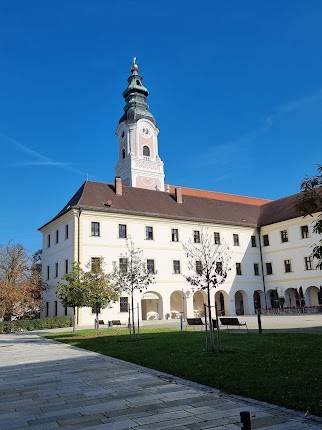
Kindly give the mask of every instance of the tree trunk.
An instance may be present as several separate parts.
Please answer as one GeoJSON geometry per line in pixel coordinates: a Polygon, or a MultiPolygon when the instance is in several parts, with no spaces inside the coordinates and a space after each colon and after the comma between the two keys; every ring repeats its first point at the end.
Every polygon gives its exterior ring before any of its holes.
{"type": "Polygon", "coordinates": [[[73,316],[72,320],[73,318],[72,324],[73,322],[73,333],[75,333],[76,329],[76,310],[74,306],[73,311],[73,316]]]}
{"type": "Polygon", "coordinates": [[[211,308],[210,291],[209,284],[207,287],[207,295],[208,309],[209,327],[209,351],[213,352],[214,351],[213,332],[212,315],[211,308]]]}
{"type": "Polygon", "coordinates": [[[132,310],[131,308],[132,316],[132,327],[133,333],[135,336],[135,326],[134,309],[134,296],[133,291],[132,289],[131,296],[131,306],[132,310]]]}
{"type": "Polygon", "coordinates": [[[98,336],[99,326],[99,315],[97,309],[96,312],[96,324],[95,322],[96,328],[96,333],[98,336]]]}

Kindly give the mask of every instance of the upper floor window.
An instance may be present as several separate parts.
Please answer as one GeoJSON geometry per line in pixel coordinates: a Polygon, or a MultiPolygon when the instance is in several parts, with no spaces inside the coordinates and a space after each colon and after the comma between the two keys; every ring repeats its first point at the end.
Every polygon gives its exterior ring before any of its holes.
{"type": "Polygon", "coordinates": [[[220,233],[218,232],[214,232],[214,243],[219,245],[221,242],[220,237],[220,233]]]}
{"type": "Polygon", "coordinates": [[[280,231],[281,238],[281,242],[283,243],[288,242],[288,234],[287,230],[284,230],[280,231]]]}
{"type": "Polygon", "coordinates": [[[215,272],[220,275],[224,274],[223,273],[223,263],[221,261],[217,261],[215,267],[215,272]]]}
{"type": "Polygon", "coordinates": [[[238,275],[242,275],[241,264],[242,263],[237,262],[236,265],[236,274],[238,275]]]}
{"type": "Polygon", "coordinates": [[[65,259],[65,274],[68,274],[69,270],[69,266],[68,259],[65,259]]]}
{"type": "Polygon", "coordinates": [[[237,234],[233,234],[233,242],[234,246],[238,246],[240,245],[239,240],[239,235],[237,234]]]}
{"type": "Polygon", "coordinates": [[[55,265],[55,277],[57,278],[58,277],[59,267],[58,262],[56,262],[55,265]]]}
{"type": "Polygon", "coordinates": [[[273,273],[272,270],[272,263],[270,262],[268,263],[266,263],[266,273],[267,275],[271,275],[273,273]]]}
{"type": "Polygon", "coordinates": [[[127,225],[123,224],[119,224],[119,238],[121,238],[126,239],[127,237],[127,225]]]}
{"type": "Polygon", "coordinates": [[[255,276],[259,276],[259,265],[258,263],[254,263],[253,268],[254,266],[254,274],[255,276]]]}
{"type": "Polygon", "coordinates": [[[101,261],[100,257],[92,257],[91,260],[91,269],[92,271],[99,270],[101,266],[101,261]]]}
{"type": "Polygon", "coordinates": [[[179,229],[173,228],[171,230],[171,238],[172,242],[177,242],[179,241],[179,237],[178,230],[179,229]]]}
{"type": "Polygon", "coordinates": [[[301,235],[302,239],[308,238],[309,236],[309,232],[308,225],[303,225],[305,226],[301,226],[301,235]]]}
{"type": "Polygon", "coordinates": [[[51,244],[51,236],[49,233],[47,236],[47,247],[50,248],[51,244]]]}
{"type": "Polygon", "coordinates": [[[124,258],[119,258],[119,269],[122,273],[126,273],[127,272],[128,260],[129,259],[122,257],[124,258]]]}
{"type": "Polygon", "coordinates": [[[122,150],[122,159],[125,159],[126,156],[126,152],[124,148],[122,150]]]}
{"type": "Polygon", "coordinates": [[[195,269],[197,274],[201,275],[203,270],[202,263],[201,261],[196,261],[195,264],[195,269]]]}
{"type": "Polygon", "coordinates": [[[173,260],[173,273],[175,274],[179,274],[181,273],[180,262],[179,260],[173,260]]]}
{"type": "Polygon", "coordinates": [[[47,280],[51,279],[50,278],[50,267],[48,264],[47,269],[47,280]]]}
{"type": "Polygon", "coordinates": [[[151,226],[146,226],[146,240],[153,240],[153,227],[151,226]]]}
{"type": "Polygon", "coordinates": [[[268,234],[264,234],[266,235],[263,235],[263,245],[265,246],[269,246],[269,238],[268,234]]]}
{"type": "Polygon", "coordinates": [[[148,273],[153,274],[155,273],[155,263],[153,259],[147,259],[147,269],[148,273]]]}
{"type": "Polygon", "coordinates": [[[149,147],[145,145],[144,147],[143,145],[143,156],[149,158],[150,158],[150,149],[149,147]]]}
{"type": "Polygon", "coordinates": [[[257,245],[256,240],[256,236],[254,235],[251,236],[251,241],[252,247],[256,247],[257,245]]]}
{"type": "Polygon", "coordinates": [[[65,240],[69,238],[69,226],[67,223],[65,226],[65,240]]]}
{"type": "Polygon", "coordinates": [[[305,269],[308,270],[312,270],[314,269],[313,264],[313,257],[311,256],[304,258],[305,262],[305,269]]]}
{"type": "Polygon", "coordinates": [[[59,231],[57,228],[55,238],[56,240],[55,241],[57,245],[59,242],[59,231]]]}
{"type": "Polygon", "coordinates": [[[284,260],[284,265],[285,273],[290,273],[291,271],[291,262],[288,258],[287,260],[284,260]]]}
{"type": "Polygon", "coordinates": [[[96,236],[96,237],[100,236],[100,223],[98,222],[91,222],[91,236],[96,236]]]}
{"type": "Polygon", "coordinates": [[[128,297],[120,297],[120,312],[128,312],[128,297]]]}
{"type": "Polygon", "coordinates": [[[194,243],[200,243],[200,232],[199,230],[195,230],[194,232],[193,230],[193,237],[194,243]]]}

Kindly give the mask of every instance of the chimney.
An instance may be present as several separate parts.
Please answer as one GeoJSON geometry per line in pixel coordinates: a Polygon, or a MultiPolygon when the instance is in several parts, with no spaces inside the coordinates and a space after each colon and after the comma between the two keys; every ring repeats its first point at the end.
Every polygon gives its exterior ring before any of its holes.
{"type": "Polygon", "coordinates": [[[182,204],[183,202],[182,192],[182,188],[180,187],[176,187],[175,190],[175,194],[176,200],[178,204],[182,204]]]}
{"type": "Polygon", "coordinates": [[[122,179],[119,177],[115,177],[115,191],[116,195],[121,196],[122,196],[122,179]]]}

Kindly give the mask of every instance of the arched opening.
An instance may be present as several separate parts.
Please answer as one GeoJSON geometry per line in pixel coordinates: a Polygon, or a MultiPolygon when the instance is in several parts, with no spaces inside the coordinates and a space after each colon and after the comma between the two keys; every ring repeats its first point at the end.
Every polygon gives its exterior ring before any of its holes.
{"type": "Polygon", "coordinates": [[[307,306],[318,306],[322,305],[322,294],[320,294],[320,291],[318,287],[314,286],[311,286],[307,288],[305,292],[305,301],[307,306]]]}
{"type": "Polygon", "coordinates": [[[171,294],[170,299],[170,308],[171,318],[173,319],[180,318],[180,314],[186,317],[186,299],[185,294],[181,291],[175,291],[171,294]]]}
{"type": "Polygon", "coordinates": [[[244,315],[248,313],[247,299],[247,295],[246,294],[243,290],[240,290],[235,293],[235,309],[236,315],[244,315]]]}
{"type": "Polygon", "coordinates": [[[268,290],[266,294],[267,296],[267,304],[268,308],[272,309],[276,309],[280,307],[280,300],[278,294],[277,289],[272,289],[274,290],[268,290]]]}
{"type": "Polygon", "coordinates": [[[220,316],[224,316],[229,314],[228,303],[229,305],[229,299],[228,294],[224,291],[217,291],[215,294],[215,302],[217,306],[218,315],[220,316]]]}
{"type": "Polygon", "coordinates": [[[146,145],[144,146],[143,147],[143,156],[146,157],[150,157],[150,148],[146,145]]]}
{"type": "Polygon", "coordinates": [[[203,291],[199,290],[195,292],[193,296],[193,307],[194,317],[204,317],[204,305],[206,302],[206,293],[203,291]]]}
{"type": "Polygon", "coordinates": [[[158,293],[154,292],[150,291],[152,292],[145,292],[141,300],[142,318],[142,320],[159,320],[163,318],[163,309],[162,298],[158,293]]]}
{"type": "Polygon", "coordinates": [[[285,300],[285,307],[294,308],[299,308],[300,306],[300,298],[298,290],[294,288],[289,288],[287,289],[286,289],[284,294],[285,300]]]}
{"type": "Polygon", "coordinates": [[[259,290],[255,290],[253,296],[254,309],[255,313],[262,308],[264,308],[265,304],[264,295],[263,291],[259,290]]]}
{"type": "Polygon", "coordinates": [[[126,153],[124,147],[122,150],[122,159],[125,159],[126,153]]]}

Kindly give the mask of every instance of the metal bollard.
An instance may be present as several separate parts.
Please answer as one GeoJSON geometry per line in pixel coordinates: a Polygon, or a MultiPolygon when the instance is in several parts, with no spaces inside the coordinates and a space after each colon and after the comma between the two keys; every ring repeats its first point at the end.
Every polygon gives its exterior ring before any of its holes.
{"type": "Polygon", "coordinates": [[[261,315],[261,312],[259,308],[257,311],[258,328],[258,330],[261,335],[262,331],[261,315]]]}
{"type": "Polygon", "coordinates": [[[251,416],[249,411],[244,411],[240,412],[241,428],[243,430],[252,430],[251,417],[251,416]]]}

